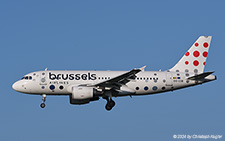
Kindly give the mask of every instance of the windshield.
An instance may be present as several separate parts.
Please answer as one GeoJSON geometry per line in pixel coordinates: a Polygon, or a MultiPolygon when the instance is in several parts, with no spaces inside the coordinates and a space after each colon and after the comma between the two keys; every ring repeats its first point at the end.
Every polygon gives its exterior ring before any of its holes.
{"type": "Polygon", "coordinates": [[[32,80],[32,76],[25,76],[21,79],[29,80],[32,80]]]}

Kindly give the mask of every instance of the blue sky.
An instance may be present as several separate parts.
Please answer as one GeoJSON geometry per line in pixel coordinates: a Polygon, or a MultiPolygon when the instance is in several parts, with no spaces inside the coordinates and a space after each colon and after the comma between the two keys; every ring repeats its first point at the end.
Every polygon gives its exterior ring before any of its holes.
{"type": "Polygon", "coordinates": [[[0,5],[0,44],[1,50],[0,54],[1,70],[1,96],[0,140],[14,140],[29,141],[52,140],[56,141],[67,140],[128,140],[132,141],[143,140],[173,140],[173,134],[204,134],[225,135],[225,114],[224,110],[225,104],[224,86],[225,80],[224,74],[225,64],[223,60],[225,49],[225,34],[224,1],[212,1],[206,0],[192,1],[151,1],[143,0],[139,1],[127,0],[114,1],[102,0],[91,0],[77,1],[69,0],[61,1],[57,0],[47,1],[25,1],[1,0],[0,5]],[[146,65],[146,70],[165,70],[172,67],[183,55],[200,35],[212,35],[213,37],[205,71],[216,71],[218,80],[203,85],[151,96],[115,98],[116,106],[111,112],[107,112],[104,108],[106,102],[102,100],[81,106],[70,105],[68,96],[47,96],[46,108],[42,110],[39,106],[41,102],[41,96],[28,95],[19,93],[12,90],[11,85],[27,73],[47,68],[53,70],[128,70],[146,65]]]}

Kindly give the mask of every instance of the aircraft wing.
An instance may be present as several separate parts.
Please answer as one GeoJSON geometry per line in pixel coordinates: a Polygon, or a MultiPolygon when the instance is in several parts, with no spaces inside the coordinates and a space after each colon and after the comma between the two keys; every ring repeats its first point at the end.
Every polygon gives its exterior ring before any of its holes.
{"type": "Polygon", "coordinates": [[[126,73],[120,75],[108,80],[95,84],[95,86],[100,87],[106,87],[111,89],[112,88],[118,89],[123,85],[124,85],[130,81],[130,80],[134,80],[136,78],[136,74],[140,72],[141,71],[143,71],[146,66],[143,67],[138,69],[133,69],[130,71],[126,73]]]}

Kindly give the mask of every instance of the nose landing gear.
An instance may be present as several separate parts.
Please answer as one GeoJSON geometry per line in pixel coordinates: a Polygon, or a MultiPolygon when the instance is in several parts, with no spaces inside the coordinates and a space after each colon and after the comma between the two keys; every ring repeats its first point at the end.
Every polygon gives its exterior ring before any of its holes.
{"type": "Polygon", "coordinates": [[[41,108],[45,108],[46,104],[45,106],[46,96],[46,94],[43,94],[42,97],[43,104],[42,102],[40,105],[41,108]]]}

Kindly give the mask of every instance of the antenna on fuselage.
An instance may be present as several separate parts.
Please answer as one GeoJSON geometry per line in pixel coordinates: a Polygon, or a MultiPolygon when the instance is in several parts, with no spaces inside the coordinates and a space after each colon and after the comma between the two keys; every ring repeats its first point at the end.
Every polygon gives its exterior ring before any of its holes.
{"type": "Polygon", "coordinates": [[[45,71],[47,71],[47,68],[45,68],[45,71]]]}

